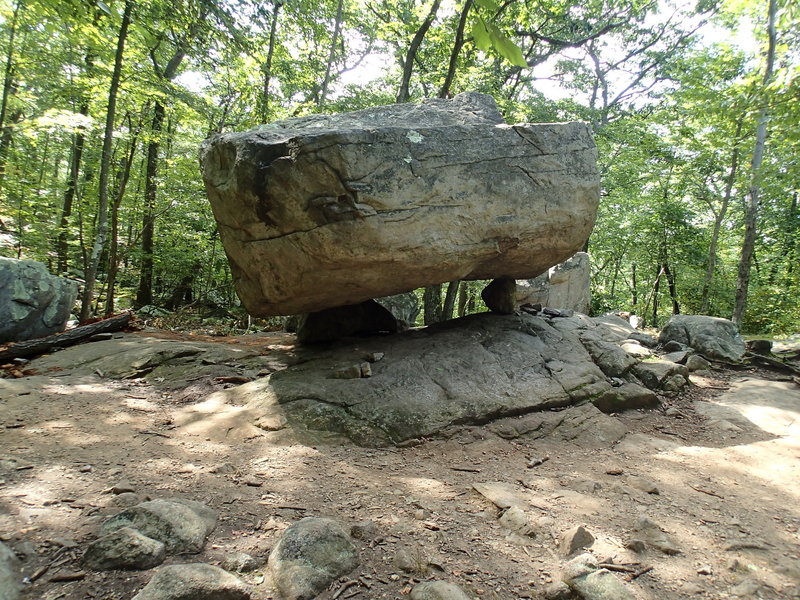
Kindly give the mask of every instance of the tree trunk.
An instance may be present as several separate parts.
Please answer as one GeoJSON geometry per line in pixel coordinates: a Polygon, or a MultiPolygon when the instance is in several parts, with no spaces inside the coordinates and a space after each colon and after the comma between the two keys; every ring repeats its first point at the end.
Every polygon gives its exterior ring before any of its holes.
{"type": "Polygon", "coordinates": [[[331,77],[331,73],[336,54],[336,45],[340,33],[342,22],[343,0],[338,0],[336,13],[334,30],[323,80],[317,100],[317,106],[321,107],[324,105],[327,95],[331,77]]]}
{"type": "Polygon", "coordinates": [[[430,285],[424,288],[423,299],[423,320],[425,325],[430,325],[442,321],[441,290],[441,284],[434,285],[430,285]]]}
{"type": "Polygon", "coordinates": [[[165,108],[158,100],[154,107],[153,117],[150,130],[150,140],[147,146],[146,173],[145,178],[145,201],[142,225],[141,244],[141,250],[142,254],[139,281],[135,303],[136,308],[153,304],[152,284],[153,280],[153,261],[155,217],[158,186],[157,178],[158,174],[158,157],[160,146],[160,136],[162,132],[165,115],[165,108]]]}
{"type": "Polygon", "coordinates": [[[438,95],[439,98],[449,98],[451,91],[451,87],[457,70],[458,58],[464,43],[464,32],[469,12],[473,4],[473,0],[466,0],[460,16],[453,47],[450,56],[447,74],[438,95]]]}
{"type": "Polygon", "coordinates": [[[453,315],[455,303],[460,287],[460,281],[451,281],[448,285],[442,311],[442,322],[453,318],[453,315]]]}
{"type": "Polygon", "coordinates": [[[9,41],[6,56],[6,65],[5,63],[2,97],[0,101],[0,129],[4,133],[0,137],[0,185],[4,178],[7,153],[11,140],[11,132],[7,124],[7,119],[8,105],[10,97],[16,93],[16,87],[13,83],[15,40],[18,16],[22,0],[18,0],[13,13],[9,34],[9,41]]]}
{"type": "Polygon", "coordinates": [[[270,87],[272,72],[272,63],[274,54],[278,15],[280,9],[282,5],[280,1],[275,1],[271,22],[267,56],[266,61],[263,67],[264,79],[262,96],[261,100],[260,121],[264,123],[269,122],[269,109],[270,87]]]}
{"type": "Polygon", "coordinates": [[[463,317],[466,313],[467,305],[469,298],[469,282],[463,281],[459,287],[458,300],[458,304],[457,313],[458,317],[463,317]]]}
{"type": "Polygon", "coordinates": [[[652,320],[651,327],[658,327],[658,316],[659,298],[658,298],[660,287],[660,282],[661,276],[664,272],[663,270],[663,266],[659,266],[659,267],[653,288],[652,299],[652,320]]]}
{"type": "Polygon", "coordinates": [[[631,285],[632,303],[632,307],[636,308],[638,300],[637,281],[636,265],[634,262],[631,266],[631,285]]]}
{"type": "Polygon", "coordinates": [[[789,221],[787,227],[787,234],[784,253],[788,260],[786,274],[788,280],[793,273],[799,258],[797,255],[797,239],[800,229],[798,222],[798,193],[796,190],[792,196],[789,214],[789,221]]]}
{"type": "MultiPolygon", "coordinates": [[[[66,272],[68,264],[68,246],[67,242],[69,221],[72,213],[72,209],[77,190],[82,158],[85,144],[85,136],[82,128],[74,133],[71,151],[69,172],[63,197],[62,210],[59,225],[56,245],[57,265],[57,272],[61,274],[66,272]]],[[[88,117],[89,109],[88,101],[84,100],[79,113],[88,117]]]]}
{"type": "Polygon", "coordinates": [[[402,65],[403,71],[401,82],[397,96],[396,103],[402,103],[407,102],[410,97],[409,87],[412,74],[414,62],[425,35],[430,28],[435,18],[442,0],[434,0],[433,4],[426,18],[415,34],[409,47],[402,65]]]}
{"type": "MultiPolygon", "coordinates": [[[[759,113],[753,157],[751,163],[751,180],[745,214],[745,235],[743,240],[739,265],[732,321],[737,324],[741,323],[746,309],[749,284],[757,230],[758,209],[761,183],[760,179],[762,162],[766,143],[767,125],[769,117],[765,99],[764,104],[759,113]]],[[[768,38],[767,61],[763,82],[763,90],[765,93],[772,78],[775,57],[776,35],[776,0],[770,0],[768,11],[768,38]]]]}
{"type": "Polygon", "coordinates": [[[112,206],[111,239],[109,253],[106,301],[104,315],[111,315],[115,309],[115,302],[114,298],[116,279],[119,268],[118,246],[119,230],[119,211],[129,179],[138,140],[138,133],[132,137],[128,154],[120,168],[117,179],[118,183],[114,202],[112,206]]]}
{"type": "Polygon", "coordinates": [[[668,262],[665,261],[662,266],[664,273],[668,283],[668,288],[671,300],[672,300],[672,314],[680,314],[680,306],[677,297],[675,278],[673,273],[669,266],[668,262]]]}
{"type": "MultiPolygon", "coordinates": [[[[142,225],[141,248],[142,255],[139,282],[135,302],[137,308],[147,305],[153,304],[153,260],[155,229],[156,205],[158,190],[158,179],[159,153],[166,112],[165,106],[158,99],[154,106],[147,152],[145,184],[145,204],[142,225]]],[[[183,44],[187,41],[182,39],[170,60],[162,71],[154,61],[154,69],[158,78],[168,82],[174,79],[185,55],[183,44]]]]}
{"type": "Polygon", "coordinates": [[[124,51],[132,8],[132,0],[126,0],[118,37],[114,66],[110,86],[102,152],[99,182],[99,204],[96,235],[87,271],[85,275],[85,284],[81,307],[80,321],[88,319],[93,297],[100,257],[106,241],[108,224],[108,183],[111,164],[114,123],[115,118],[117,95],[119,87],[124,51]]]}
{"type": "Polygon", "coordinates": [[[737,127],[735,136],[736,144],[733,150],[731,161],[722,201],[719,211],[715,214],[715,218],[709,250],[709,257],[701,294],[701,314],[708,314],[709,308],[709,297],[716,266],[717,252],[720,231],[727,213],[738,168],[739,156],[739,140],[744,120],[740,118],[737,123],[737,127]]]}

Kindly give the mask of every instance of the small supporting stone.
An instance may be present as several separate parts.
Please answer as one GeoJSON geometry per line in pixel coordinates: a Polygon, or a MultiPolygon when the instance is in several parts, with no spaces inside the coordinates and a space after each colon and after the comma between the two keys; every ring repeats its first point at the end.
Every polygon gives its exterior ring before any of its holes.
{"type": "Polygon", "coordinates": [[[481,291],[481,297],[489,309],[493,312],[501,314],[514,314],[516,307],[516,281],[512,279],[501,278],[495,279],[481,291]]]}

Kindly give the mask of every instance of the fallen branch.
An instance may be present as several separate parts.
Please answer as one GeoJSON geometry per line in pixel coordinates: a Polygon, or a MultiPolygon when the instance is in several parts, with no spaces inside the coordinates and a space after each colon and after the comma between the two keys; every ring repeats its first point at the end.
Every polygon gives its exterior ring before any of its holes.
{"type": "Polygon", "coordinates": [[[724,497],[711,490],[709,490],[696,486],[689,484],[689,488],[690,487],[696,491],[712,496],[722,499],[724,499],[724,497]]]}
{"type": "Polygon", "coordinates": [[[152,435],[165,438],[170,440],[170,436],[162,433],[150,430],[142,430],[137,433],[144,435],[152,435]]]}
{"type": "Polygon", "coordinates": [[[654,566],[647,566],[632,574],[628,577],[628,581],[632,581],[637,578],[653,570],[654,566]]]}
{"type": "Polygon", "coordinates": [[[337,592],[332,595],[332,600],[336,600],[346,591],[353,586],[358,585],[358,581],[352,580],[347,582],[342,585],[337,592]]]}
{"type": "Polygon", "coordinates": [[[637,570],[628,566],[618,565],[611,563],[600,563],[597,567],[606,569],[610,571],[620,572],[624,573],[633,574],[637,573],[637,570]]]}
{"type": "Polygon", "coordinates": [[[119,331],[128,326],[133,317],[132,313],[123,313],[123,314],[89,324],[77,327],[62,333],[40,338],[14,343],[9,345],[0,351],[0,363],[17,358],[28,358],[43,354],[55,348],[61,348],[74,345],[100,333],[109,333],[119,331]]]}

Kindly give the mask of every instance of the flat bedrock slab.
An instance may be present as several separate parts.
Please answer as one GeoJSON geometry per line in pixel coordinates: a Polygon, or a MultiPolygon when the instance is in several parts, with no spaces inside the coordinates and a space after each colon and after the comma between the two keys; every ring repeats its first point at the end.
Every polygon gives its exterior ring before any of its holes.
{"type": "Polygon", "coordinates": [[[246,308],[255,316],[312,312],[412,290],[422,286],[462,279],[533,278],[579,251],[594,225],[599,197],[599,179],[594,141],[586,123],[505,125],[491,96],[468,92],[452,99],[379,107],[353,113],[285,120],[257,130],[213,136],[202,146],[201,159],[206,189],[234,275],[237,291],[246,308]]]}
{"type": "Polygon", "coordinates": [[[364,339],[321,350],[304,362],[258,380],[212,394],[201,403],[176,414],[176,423],[189,433],[217,438],[247,422],[249,435],[266,435],[277,439],[290,434],[303,443],[320,443],[322,433],[344,437],[363,446],[389,445],[436,434],[451,427],[510,418],[508,437],[559,430],[570,439],[592,437],[586,444],[610,444],[627,433],[620,422],[604,415],[590,403],[600,397],[616,410],[626,410],[626,402],[615,397],[631,395],[625,386],[617,387],[592,358],[584,340],[608,341],[622,337],[606,319],[594,319],[580,314],[562,319],[523,314],[503,315],[483,313],[388,337],[364,339]],[[354,372],[372,355],[385,354],[379,361],[369,363],[370,377],[354,372]],[[589,403],[560,413],[547,410],[585,402],[589,403]],[[348,368],[354,371],[351,378],[342,378],[341,373],[348,368]]]}

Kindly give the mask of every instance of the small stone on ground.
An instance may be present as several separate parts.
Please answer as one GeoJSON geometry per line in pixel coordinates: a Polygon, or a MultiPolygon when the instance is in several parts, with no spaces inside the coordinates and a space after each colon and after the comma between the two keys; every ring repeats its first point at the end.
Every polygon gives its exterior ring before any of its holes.
{"type": "Polygon", "coordinates": [[[217,567],[202,563],[172,565],[160,568],[150,581],[132,600],[249,600],[252,596],[250,588],[245,583],[235,576],[217,567]]]}

